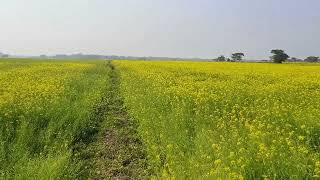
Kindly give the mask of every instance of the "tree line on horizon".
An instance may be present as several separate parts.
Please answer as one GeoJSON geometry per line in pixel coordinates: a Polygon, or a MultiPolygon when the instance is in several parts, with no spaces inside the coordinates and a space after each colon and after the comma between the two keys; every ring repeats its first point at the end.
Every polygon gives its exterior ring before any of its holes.
{"type": "MultiPolygon", "coordinates": [[[[271,52],[273,55],[269,58],[275,63],[282,63],[288,61],[297,62],[301,61],[302,62],[320,62],[320,58],[317,56],[310,56],[303,60],[293,57],[290,59],[289,60],[290,56],[283,50],[279,49],[275,49],[271,50],[271,52]]],[[[230,55],[232,56],[229,58],[228,58],[223,55],[222,55],[215,59],[213,59],[213,61],[224,62],[238,62],[242,61],[245,54],[241,52],[237,52],[230,55]]]]}
{"type": "MultiPolygon", "coordinates": [[[[185,58],[180,58],[158,57],[143,57],[121,56],[113,56],[91,55],[87,55],[79,53],[80,54],[65,55],[45,56],[47,55],[36,56],[33,58],[41,58],[45,59],[49,58],[60,59],[120,59],[141,60],[150,60],[154,59],[156,60],[160,59],[173,60],[182,60],[185,58]]],[[[291,57],[283,50],[279,49],[273,49],[272,51],[271,49],[272,56],[270,56],[271,61],[275,63],[292,62],[306,62],[313,63],[320,62],[320,58],[317,56],[309,56],[303,60],[293,57],[289,58],[291,57]]],[[[223,55],[220,56],[214,59],[212,59],[212,61],[223,62],[240,62],[242,61],[245,54],[241,52],[237,52],[230,55],[232,56],[229,58],[223,55]]],[[[0,52],[0,58],[6,58],[11,57],[9,54],[5,54],[0,52]]],[[[198,58],[192,58],[192,59],[196,60],[198,58]]],[[[266,60],[261,60],[264,61],[268,61],[266,60]]]]}

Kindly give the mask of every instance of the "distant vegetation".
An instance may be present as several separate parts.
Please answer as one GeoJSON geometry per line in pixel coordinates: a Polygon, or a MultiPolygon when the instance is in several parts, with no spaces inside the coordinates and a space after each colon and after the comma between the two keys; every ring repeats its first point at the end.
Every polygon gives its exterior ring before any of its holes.
{"type": "Polygon", "coordinates": [[[287,55],[284,51],[279,49],[274,49],[276,50],[271,50],[271,53],[275,55],[271,56],[271,60],[272,59],[274,63],[281,63],[286,61],[289,57],[289,55],[287,55]]]}
{"type": "Polygon", "coordinates": [[[41,55],[36,57],[32,57],[32,58],[49,59],[63,59],[61,60],[70,59],[83,59],[85,60],[92,59],[115,60],[170,60],[172,61],[177,60],[175,61],[182,60],[186,60],[193,61],[191,60],[198,61],[205,61],[209,59],[195,58],[189,58],[169,57],[161,57],[143,56],[139,57],[135,56],[125,56],[109,55],[105,55],[85,54],[79,53],[77,54],[73,54],[69,55],[65,54],[61,54],[50,56],[45,55],[41,55]]]}
{"type": "Polygon", "coordinates": [[[225,56],[222,55],[220,56],[216,59],[216,61],[221,62],[223,62],[227,60],[225,56]]]}
{"type": "Polygon", "coordinates": [[[233,61],[241,61],[244,56],[244,53],[233,53],[231,57],[233,61]]]}
{"type": "Polygon", "coordinates": [[[0,52],[0,58],[8,58],[10,56],[8,54],[4,54],[0,52]]]}
{"type": "Polygon", "coordinates": [[[306,62],[320,62],[320,61],[319,57],[314,56],[310,56],[306,58],[305,61],[306,62]]]}
{"type": "Polygon", "coordinates": [[[244,53],[234,53],[231,55],[231,59],[229,58],[227,58],[223,55],[222,55],[215,59],[213,60],[220,62],[226,62],[224,61],[231,62],[242,61],[243,57],[244,57],[244,53]]]}
{"type": "MultiPolygon", "coordinates": [[[[170,57],[161,57],[143,56],[139,57],[135,56],[127,56],[107,55],[85,54],[80,53],[67,55],[68,54],[59,54],[51,56],[47,55],[33,56],[27,57],[29,56],[17,56],[6,54],[0,53],[0,58],[9,58],[7,57],[16,58],[23,58],[44,59],[48,59],[69,60],[67,59],[74,60],[76,59],[81,60],[137,60],[144,60],[155,61],[159,60],[168,61],[206,61],[229,62],[239,62],[243,61],[248,62],[269,62],[269,60],[253,60],[255,59],[247,60],[244,59],[245,54],[241,52],[232,53],[230,57],[225,57],[227,56],[222,55],[214,59],[198,58],[192,58],[170,57]]],[[[319,56],[310,56],[303,60],[295,57],[290,58],[285,55],[287,55],[284,51],[279,49],[275,49],[270,52],[274,55],[270,57],[271,61],[275,63],[292,62],[309,62],[311,63],[320,62],[319,56]]]]}
{"type": "MultiPolygon", "coordinates": [[[[289,59],[290,56],[283,51],[285,50],[277,49],[273,49],[275,50],[271,50],[272,55],[273,54],[270,58],[272,63],[273,62],[275,63],[292,62],[307,62],[311,63],[320,62],[320,60],[318,56],[310,56],[305,59],[304,60],[293,57],[289,59]]],[[[239,62],[243,60],[243,58],[245,55],[244,53],[238,52],[239,53],[234,53],[231,55],[231,59],[226,57],[223,55],[222,55],[215,59],[212,59],[212,61],[223,62],[239,62]]],[[[262,60],[261,62],[269,62],[268,61],[268,60],[262,60]]],[[[253,62],[260,62],[259,60],[255,61],[253,62]]],[[[247,61],[245,62],[249,62],[251,61],[247,61]]]]}

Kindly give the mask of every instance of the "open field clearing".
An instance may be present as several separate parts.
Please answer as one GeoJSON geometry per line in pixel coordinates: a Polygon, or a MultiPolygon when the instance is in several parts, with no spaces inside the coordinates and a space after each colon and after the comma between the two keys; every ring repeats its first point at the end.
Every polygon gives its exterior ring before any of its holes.
{"type": "Polygon", "coordinates": [[[312,179],[320,176],[320,64],[217,63],[213,62],[158,62],[136,61],[54,61],[7,59],[0,62],[0,179],[149,179],[153,177],[157,179],[312,179]]]}
{"type": "Polygon", "coordinates": [[[27,0],[3,0],[0,6],[1,25],[0,34],[0,180],[178,180],[320,180],[320,0],[233,0],[229,1],[203,0],[184,1],[180,0],[127,0],[123,1],[111,0],[27,0]]]}
{"type": "Polygon", "coordinates": [[[0,179],[25,179],[29,178],[34,179],[49,179],[66,178],[78,174],[82,167],[81,161],[71,161],[71,156],[75,156],[72,152],[72,146],[79,141],[84,141],[89,140],[91,134],[96,130],[97,120],[95,112],[98,105],[108,85],[108,75],[110,71],[105,62],[84,61],[80,62],[76,61],[48,61],[16,60],[0,61],[0,145],[0,179]]]}
{"type": "Polygon", "coordinates": [[[320,66],[315,64],[283,64],[225,63],[158,62],[143,62],[117,61],[113,63],[121,73],[121,90],[130,115],[134,117],[140,125],[138,129],[143,141],[146,146],[150,164],[160,178],[197,179],[306,179],[320,177],[320,66]]]}

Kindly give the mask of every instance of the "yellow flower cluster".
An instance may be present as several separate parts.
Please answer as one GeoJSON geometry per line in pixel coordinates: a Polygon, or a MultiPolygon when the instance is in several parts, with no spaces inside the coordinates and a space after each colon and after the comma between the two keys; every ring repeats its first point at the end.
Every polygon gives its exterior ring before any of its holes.
{"type": "Polygon", "coordinates": [[[296,64],[230,63],[190,62],[143,62],[115,61],[115,65],[120,69],[122,83],[121,90],[125,98],[125,102],[130,112],[140,123],[140,133],[148,149],[148,154],[152,164],[160,176],[181,179],[189,178],[194,179],[203,178],[212,179],[308,179],[319,176],[320,134],[320,65],[296,64]]]}
{"type": "Polygon", "coordinates": [[[12,59],[0,61],[0,179],[25,179],[24,177],[30,178],[38,176],[45,179],[55,179],[51,174],[61,175],[63,169],[68,165],[70,154],[70,146],[78,135],[84,132],[88,129],[93,128],[94,122],[90,117],[94,107],[100,100],[105,90],[108,79],[109,71],[107,66],[103,66],[104,62],[82,61],[52,61],[30,60],[21,60],[12,59]],[[46,178],[49,174],[44,175],[50,171],[50,178],[46,178]]]}

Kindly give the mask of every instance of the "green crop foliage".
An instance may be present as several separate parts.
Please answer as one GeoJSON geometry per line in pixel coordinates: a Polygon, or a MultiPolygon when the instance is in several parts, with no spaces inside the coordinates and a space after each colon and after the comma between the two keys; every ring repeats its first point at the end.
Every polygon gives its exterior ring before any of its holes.
{"type": "Polygon", "coordinates": [[[233,63],[177,62],[144,62],[116,61],[114,63],[121,73],[121,91],[130,114],[139,122],[139,132],[146,147],[150,163],[159,178],[188,179],[312,179],[320,176],[320,71],[320,65],[294,64],[233,63]]]}
{"type": "Polygon", "coordinates": [[[76,162],[72,161],[71,157],[76,155],[72,152],[73,145],[80,141],[84,141],[92,135],[97,129],[97,123],[94,116],[95,108],[100,101],[107,86],[110,69],[106,67],[106,62],[100,61],[47,61],[10,59],[0,61],[0,175],[0,179],[58,179],[72,177],[80,171],[82,167],[82,161],[76,162]]]}

